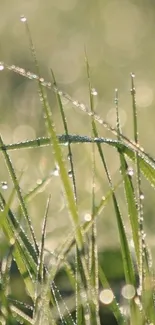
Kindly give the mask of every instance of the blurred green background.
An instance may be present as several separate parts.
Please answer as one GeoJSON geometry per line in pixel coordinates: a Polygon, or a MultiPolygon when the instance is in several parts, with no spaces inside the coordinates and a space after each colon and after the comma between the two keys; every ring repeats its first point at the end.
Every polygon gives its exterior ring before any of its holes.
{"type": "MultiPolygon", "coordinates": [[[[147,152],[154,156],[155,113],[154,109],[155,97],[155,76],[154,72],[155,52],[154,32],[155,28],[155,2],[140,0],[135,1],[119,0],[48,0],[29,0],[25,1],[17,0],[6,0],[0,2],[0,60],[10,64],[14,64],[29,71],[35,72],[35,68],[29,47],[25,26],[19,19],[23,13],[27,18],[36,50],[42,76],[47,80],[51,81],[50,67],[54,71],[59,87],[78,100],[88,104],[89,99],[86,70],[84,55],[84,48],[86,48],[91,68],[92,84],[99,94],[95,98],[95,108],[98,113],[111,124],[115,126],[114,89],[118,87],[121,123],[123,131],[128,137],[133,138],[132,109],[130,91],[130,71],[135,72],[136,76],[135,82],[137,95],[138,121],[140,142],[147,152]]],[[[0,74],[0,130],[5,143],[11,143],[46,135],[36,83],[5,69],[0,74]]],[[[59,177],[52,177],[47,187],[28,204],[28,210],[32,219],[38,241],[41,237],[42,222],[48,193],[52,195],[48,221],[46,246],[51,250],[55,248],[64,241],[72,228],[63,196],[63,191],[59,177]]],[[[10,152],[11,159],[18,176],[24,170],[23,176],[20,183],[24,194],[34,187],[40,180],[53,171],[55,164],[51,147],[10,152]]],[[[91,184],[92,180],[91,161],[92,145],[76,145],[72,146],[76,174],[79,208],[82,222],[91,211],[91,184]]],[[[99,249],[113,248],[119,246],[117,226],[112,204],[110,202],[98,219],[98,239],[99,249]]],[[[90,118],[78,109],[73,108],[70,103],[64,100],[64,106],[70,133],[85,135],[91,135],[90,118]]],[[[145,229],[147,233],[147,239],[154,252],[154,236],[155,222],[154,193],[145,180],[143,180],[145,229]]],[[[96,202],[100,202],[101,197],[107,193],[108,185],[105,174],[96,150],[96,202]]],[[[119,158],[115,149],[104,146],[105,153],[114,184],[120,179],[119,164],[119,158]]],[[[48,90],[48,94],[58,133],[63,133],[63,128],[54,93],[48,90]]],[[[0,180],[8,182],[8,189],[4,191],[7,199],[12,188],[12,184],[2,156],[0,156],[0,180]]],[[[130,237],[129,224],[122,186],[117,191],[117,193],[125,223],[130,237]]],[[[100,136],[111,137],[113,136],[102,127],[98,127],[100,136]]],[[[64,146],[64,153],[67,162],[67,150],[64,146]]],[[[14,200],[14,209],[18,207],[18,202],[14,200]]]]}

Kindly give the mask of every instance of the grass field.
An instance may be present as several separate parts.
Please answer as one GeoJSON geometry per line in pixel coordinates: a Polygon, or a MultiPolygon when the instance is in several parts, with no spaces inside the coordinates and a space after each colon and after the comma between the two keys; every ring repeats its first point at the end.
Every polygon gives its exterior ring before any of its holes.
{"type": "MultiPolygon", "coordinates": [[[[153,211],[155,179],[155,160],[143,147],[143,138],[147,143],[146,148],[151,151],[152,134],[151,125],[149,131],[144,116],[142,121],[141,114],[138,110],[139,105],[146,107],[153,96],[152,90],[139,83],[133,73],[125,77],[131,90],[129,95],[126,91],[127,111],[120,107],[121,95],[117,88],[114,92],[111,110],[107,106],[106,119],[104,121],[103,100],[98,91],[94,86],[95,79],[92,52],[87,44],[83,49],[85,80],[81,93],[72,89],[73,75],[77,72],[68,65],[74,63],[66,60],[66,70],[60,69],[53,59],[52,70],[44,77],[32,38],[29,24],[25,16],[21,16],[20,24],[25,27],[29,50],[33,59],[29,67],[9,64],[5,61],[0,63],[0,71],[2,83],[2,96],[4,107],[2,111],[0,144],[1,160],[0,224],[1,228],[0,309],[0,322],[5,325],[30,324],[66,324],[87,325],[112,324],[151,325],[155,324],[154,305],[154,273],[153,228],[154,224],[153,211]],[[8,79],[9,96],[5,93],[8,79]],[[69,83],[64,81],[67,76],[67,70],[69,83]]],[[[135,7],[129,6],[131,12],[139,17],[138,23],[142,24],[135,7]]],[[[105,13],[117,8],[107,6],[105,13]]],[[[61,61],[61,57],[56,55],[55,60],[61,61]]],[[[116,48],[122,44],[116,41],[116,48]]],[[[111,80],[111,88],[116,78],[111,80]]],[[[76,80],[75,89],[80,81],[76,80]]],[[[107,34],[109,43],[111,34],[107,34]]],[[[122,34],[122,42],[126,41],[122,34]]],[[[109,96],[108,90],[104,98],[109,96]]]]}

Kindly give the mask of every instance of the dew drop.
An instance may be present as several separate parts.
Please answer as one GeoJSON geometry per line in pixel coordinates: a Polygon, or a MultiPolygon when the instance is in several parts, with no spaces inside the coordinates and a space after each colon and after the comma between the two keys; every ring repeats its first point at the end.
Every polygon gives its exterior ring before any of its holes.
{"type": "Polygon", "coordinates": [[[93,96],[97,96],[98,94],[98,93],[95,88],[93,88],[91,89],[91,93],[93,96]]]}
{"type": "Polygon", "coordinates": [[[67,141],[63,143],[64,146],[68,146],[69,142],[67,141]]]}
{"type": "Polygon", "coordinates": [[[44,82],[44,78],[41,77],[39,80],[42,84],[44,82]]]}
{"type": "Polygon", "coordinates": [[[0,71],[4,70],[4,65],[1,61],[0,64],[0,71]]]}
{"type": "Polygon", "coordinates": [[[37,185],[41,185],[42,183],[42,179],[38,179],[37,181],[37,185]]]}
{"type": "Polygon", "coordinates": [[[88,222],[91,221],[92,218],[90,213],[86,213],[84,216],[84,221],[88,222]]]}
{"type": "Polygon", "coordinates": [[[22,14],[20,18],[21,22],[26,22],[27,20],[25,16],[23,15],[22,14]]]}
{"type": "Polygon", "coordinates": [[[131,73],[131,77],[134,78],[135,78],[135,74],[133,73],[131,73]]]}
{"type": "Polygon", "coordinates": [[[128,167],[127,172],[127,173],[129,176],[133,176],[134,174],[133,168],[132,167],[128,167]]]}
{"type": "Polygon", "coordinates": [[[8,185],[6,181],[2,181],[1,183],[1,187],[3,190],[7,190],[8,189],[8,185]]]}
{"type": "Polygon", "coordinates": [[[79,106],[79,102],[78,101],[74,101],[72,102],[74,106],[78,107],[79,106]]]}
{"type": "Polygon", "coordinates": [[[72,175],[72,171],[70,169],[68,172],[68,175],[71,179],[72,175]]]}
{"type": "Polygon", "coordinates": [[[141,191],[140,198],[141,200],[145,200],[143,199],[145,198],[143,193],[141,191]]]}
{"type": "Polygon", "coordinates": [[[70,154],[69,155],[68,153],[67,158],[70,162],[70,154]]]}
{"type": "Polygon", "coordinates": [[[52,173],[51,174],[55,176],[59,176],[59,171],[57,167],[52,171],[52,173]]]}

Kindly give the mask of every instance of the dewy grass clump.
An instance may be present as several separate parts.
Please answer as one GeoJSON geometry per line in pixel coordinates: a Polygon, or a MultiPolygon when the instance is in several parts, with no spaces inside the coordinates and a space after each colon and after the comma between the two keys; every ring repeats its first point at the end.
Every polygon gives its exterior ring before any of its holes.
{"type": "MultiPolygon", "coordinates": [[[[43,113],[47,136],[16,143],[5,144],[1,135],[0,140],[0,149],[14,187],[11,194],[6,200],[4,190],[7,190],[7,183],[3,180],[1,184],[0,203],[1,212],[0,221],[1,230],[5,236],[7,245],[7,254],[2,255],[0,279],[0,323],[5,324],[77,324],[97,324],[130,324],[134,325],[155,324],[154,299],[154,274],[150,252],[147,246],[143,226],[143,203],[144,195],[141,187],[141,173],[146,178],[154,190],[155,182],[155,161],[141,148],[139,143],[134,75],[131,73],[131,96],[133,113],[134,141],[122,134],[119,112],[118,89],[115,90],[116,128],[111,126],[94,112],[94,97],[98,93],[92,85],[88,60],[86,53],[85,55],[89,94],[89,103],[88,107],[74,99],[59,89],[53,72],[52,71],[53,84],[44,80],[40,74],[34,47],[26,17],[22,16],[21,20],[25,25],[32,55],[37,73],[26,72],[23,68],[1,62],[0,71],[7,69],[37,82],[39,95],[43,113]],[[48,196],[43,221],[41,239],[39,244],[27,208],[28,201],[33,199],[39,191],[44,189],[49,180],[55,175],[60,177],[65,197],[65,201],[72,224],[72,232],[64,243],[53,252],[46,251],[46,236],[47,222],[51,200],[48,196]],[[98,233],[97,220],[104,207],[108,204],[110,199],[112,199],[119,235],[121,255],[121,262],[123,266],[124,284],[120,286],[118,292],[114,291],[106,270],[106,264],[102,262],[97,243],[98,233]],[[18,150],[22,153],[22,149],[41,147],[49,146],[54,156],[56,168],[52,173],[38,183],[31,191],[24,194],[20,186],[20,180],[22,176],[17,174],[10,158],[10,150],[18,150]],[[81,224],[79,210],[77,182],[72,149],[77,143],[88,143],[92,148],[92,172],[91,203],[90,212],[81,224]],[[90,117],[92,137],[70,134],[69,129],[62,102],[62,98],[66,98],[76,108],[81,110],[90,117]],[[109,184],[109,189],[106,195],[97,203],[95,191],[95,186],[97,169],[95,148],[97,150],[109,184]],[[119,182],[115,184],[110,174],[108,163],[105,156],[103,144],[113,147],[117,150],[120,162],[121,170],[119,182]],[[131,231],[134,256],[131,252],[131,247],[124,225],[124,217],[121,212],[117,196],[117,188],[123,184],[131,231]],[[47,90],[54,91],[63,124],[64,134],[58,135],[56,129],[53,115],[49,103],[47,90]],[[98,129],[98,123],[111,132],[117,138],[113,139],[100,137],[98,129]],[[19,206],[15,215],[12,205],[14,197],[18,198],[19,206]],[[68,150],[68,160],[67,164],[61,148],[64,143],[68,150]],[[14,289],[14,273],[19,275],[16,280],[18,290],[14,289]],[[128,166],[127,157],[133,162],[134,167],[128,166]],[[69,169],[65,166],[70,163],[69,169]]],[[[117,263],[111,267],[118,267],[117,263]]]]}

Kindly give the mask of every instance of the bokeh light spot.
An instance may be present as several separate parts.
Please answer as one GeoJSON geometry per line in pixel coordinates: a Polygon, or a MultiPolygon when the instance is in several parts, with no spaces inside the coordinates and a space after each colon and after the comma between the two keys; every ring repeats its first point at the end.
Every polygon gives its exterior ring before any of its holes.
{"type": "Polygon", "coordinates": [[[114,296],[112,290],[108,289],[105,289],[101,291],[100,294],[99,298],[102,303],[105,304],[110,304],[113,300],[114,296]]]}

